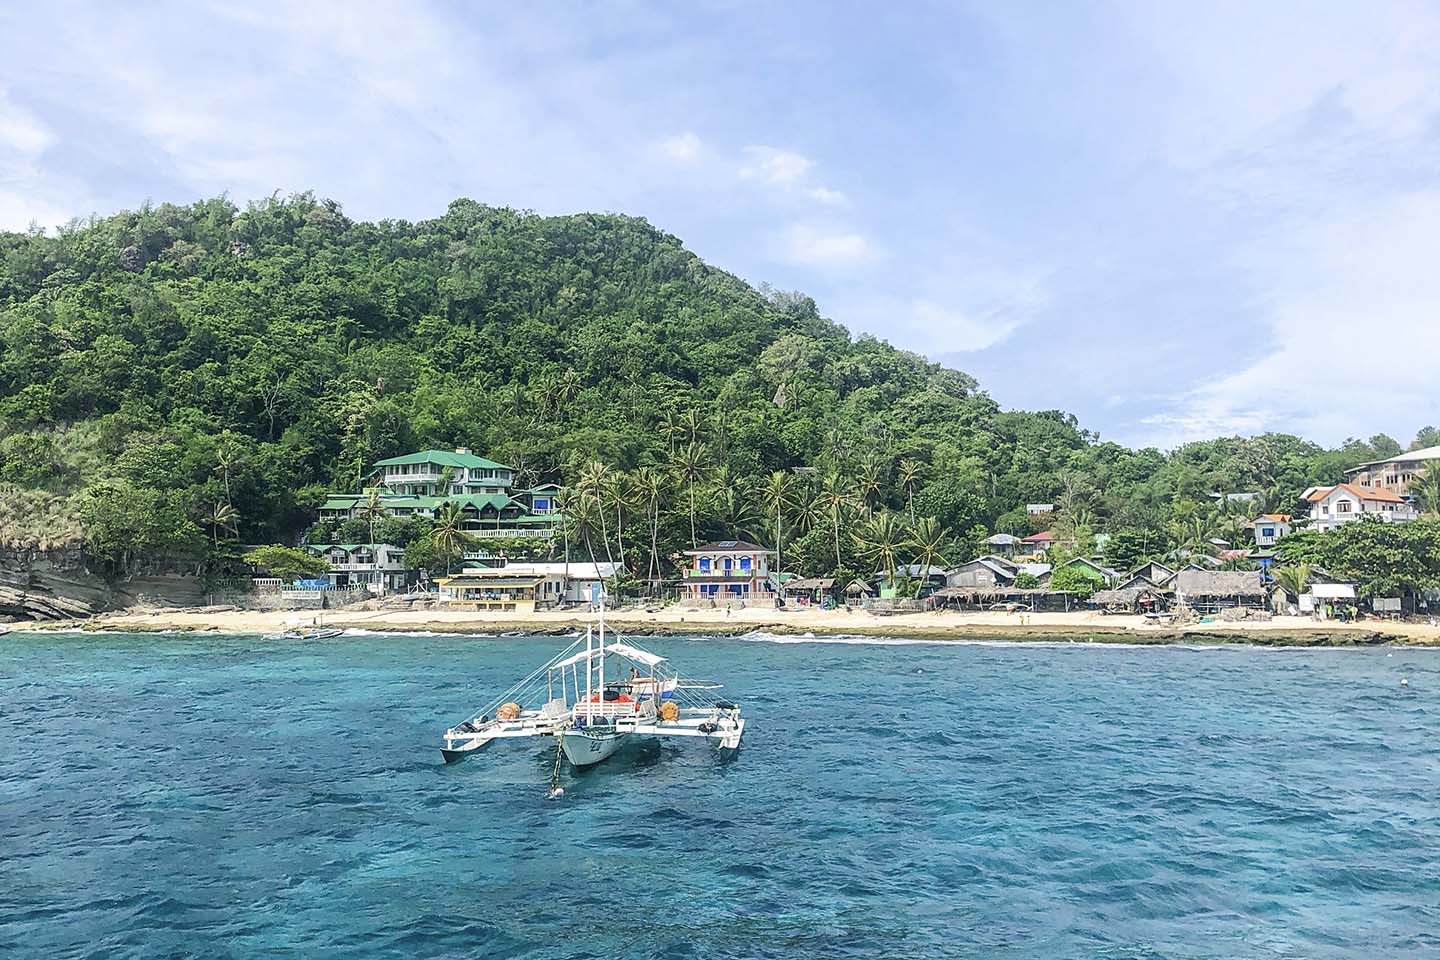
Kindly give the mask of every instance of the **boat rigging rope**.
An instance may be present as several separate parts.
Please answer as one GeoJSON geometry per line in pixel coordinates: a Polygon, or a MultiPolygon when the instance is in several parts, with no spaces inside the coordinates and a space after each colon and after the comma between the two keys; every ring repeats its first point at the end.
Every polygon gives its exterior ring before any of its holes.
{"type": "Polygon", "coordinates": [[[562,752],[562,735],[558,730],[555,734],[556,746],[555,760],[552,775],[548,799],[558,799],[565,792],[559,785],[562,752]]]}

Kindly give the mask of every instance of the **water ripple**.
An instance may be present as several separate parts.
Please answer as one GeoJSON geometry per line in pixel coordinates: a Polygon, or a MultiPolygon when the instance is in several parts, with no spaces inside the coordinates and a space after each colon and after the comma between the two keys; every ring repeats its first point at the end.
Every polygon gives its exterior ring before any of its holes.
{"type": "Polygon", "coordinates": [[[259,642],[256,637],[8,635],[0,648],[0,957],[18,960],[59,957],[763,957],[1230,958],[1429,958],[1440,955],[1440,813],[1432,804],[1440,763],[1440,655],[1433,651],[1200,649],[748,636],[732,640],[651,640],[693,675],[721,678],[753,719],[741,757],[726,765],[691,743],[622,752],[597,770],[566,777],[563,801],[544,799],[553,752],[520,744],[451,768],[440,765],[434,733],[549,654],[555,639],[364,635],[324,645],[259,642]]]}

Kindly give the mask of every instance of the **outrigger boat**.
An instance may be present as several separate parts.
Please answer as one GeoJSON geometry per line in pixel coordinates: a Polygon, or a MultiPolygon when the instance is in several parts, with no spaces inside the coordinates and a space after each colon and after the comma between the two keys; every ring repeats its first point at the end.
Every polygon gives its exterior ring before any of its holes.
{"type": "Polygon", "coordinates": [[[294,628],[277,633],[267,634],[263,639],[270,641],[301,640],[313,641],[333,638],[342,634],[343,630],[335,628],[314,627],[316,628],[294,628]]]}
{"type": "Polygon", "coordinates": [[[564,650],[475,714],[445,731],[442,753],[447,764],[460,761],[497,740],[549,737],[557,739],[556,776],[561,753],[575,767],[589,767],[609,757],[631,736],[706,738],[724,753],[738,750],[745,724],[737,704],[707,695],[720,688],[720,684],[681,678],[663,658],[628,641],[618,642],[606,634],[602,608],[598,629],[593,626],[564,650]]]}

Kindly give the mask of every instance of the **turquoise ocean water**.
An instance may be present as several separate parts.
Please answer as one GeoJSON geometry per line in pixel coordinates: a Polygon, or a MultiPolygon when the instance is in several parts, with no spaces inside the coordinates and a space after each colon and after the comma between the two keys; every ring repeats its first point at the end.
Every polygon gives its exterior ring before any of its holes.
{"type": "Polygon", "coordinates": [[[352,636],[316,644],[268,643],[256,637],[13,635],[0,639],[0,958],[85,957],[541,957],[1434,958],[1440,950],[1440,651],[1202,649],[665,639],[646,642],[694,676],[719,678],[751,718],[742,753],[724,764],[697,743],[628,750],[589,772],[565,775],[563,800],[545,799],[552,747],[502,747],[457,766],[441,764],[437,733],[564,645],[558,639],[352,636]]]}

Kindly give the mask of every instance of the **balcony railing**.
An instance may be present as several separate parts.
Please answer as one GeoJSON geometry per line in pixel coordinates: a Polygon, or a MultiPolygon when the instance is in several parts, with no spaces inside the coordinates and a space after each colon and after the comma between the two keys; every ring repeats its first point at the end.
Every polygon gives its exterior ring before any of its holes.
{"type": "Polygon", "coordinates": [[[738,569],[702,571],[693,569],[686,569],[685,573],[686,579],[727,580],[748,580],[753,578],[767,576],[764,572],[752,570],[742,570],[738,569]]]}
{"type": "Polygon", "coordinates": [[[555,528],[513,528],[505,529],[483,528],[481,529],[469,529],[465,531],[468,535],[480,539],[515,538],[529,538],[552,539],[556,536],[555,528]]]}

